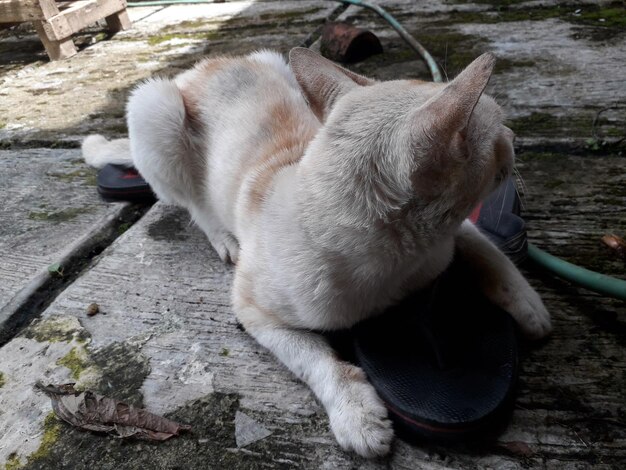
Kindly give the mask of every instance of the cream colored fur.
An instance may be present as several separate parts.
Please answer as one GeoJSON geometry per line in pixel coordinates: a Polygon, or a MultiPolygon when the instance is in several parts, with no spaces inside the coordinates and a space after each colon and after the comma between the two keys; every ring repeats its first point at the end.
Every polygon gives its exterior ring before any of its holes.
{"type": "Polygon", "coordinates": [[[550,319],[542,301],[513,264],[465,219],[475,205],[509,173],[513,165],[512,132],[502,124],[503,114],[493,99],[482,95],[493,68],[494,58],[488,53],[476,59],[457,79],[444,85],[415,81],[376,82],[350,72],[303,48],[291,51],[289,67],[277,53],[264,51],[240,58],[210,59],[173,79],[149,79],[134,90],[128,104],[129,141],[106,142],[100,135],[87,138],[83,146],[86,160],[94,165],[123,161],[134,164],[162,200],[187,208],[223,260],[237,263],[232,302],[236,314],[246,330],[310,387],[327,410],[334,435],[342,447],[369,457],[388,453],[393,434],[385,407],[359,368],[340,360],[318,331],[347,327],[376,314],[411,291],[427,286],[449,265],[455,249],[473,264],[487,297],[510,312],[525,334],[536,339],[550,332],[550,319]]]}

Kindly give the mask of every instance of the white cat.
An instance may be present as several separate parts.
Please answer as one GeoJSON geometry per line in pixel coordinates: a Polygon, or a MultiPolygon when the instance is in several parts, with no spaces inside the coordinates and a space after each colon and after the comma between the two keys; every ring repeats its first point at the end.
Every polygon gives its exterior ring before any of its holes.
{"type": "Polygon", "coordinates": [[[232,300],[235,313],[248,332],[286,364],[294,374],[309,385],[328,412],[332,429],[341,446],[368,457],[387,453],[394,434],[384,406],[360,368],[340,360],[322,336],[312,331],[345,328],[376,314],[414,290],[427,286],[448,266],[455,250],[472,263],[487,298],[511,313],[525,334],[536,339],[550,332],[550,317],[539,297],[512,263],[466,219],[471,210],[509,174],[513,165],[512,131],[504,126],[500,106],[483,94],[496,60],[490,53],[480,56],[450,84],[437,84],[412,80],[378,82],[350,72],[306,49],[291,50],[289,67],[278,53],[263,51],[244,57],[208,59],[172,80],[160,78],[148,80],[135,89],[128,103],[129,139],[108,142],[101,136],[88,136],[82,147],[89,164],[126,163],[135,165],[161,200],[187,208],[223,260],[237,264],[232,300]]]}

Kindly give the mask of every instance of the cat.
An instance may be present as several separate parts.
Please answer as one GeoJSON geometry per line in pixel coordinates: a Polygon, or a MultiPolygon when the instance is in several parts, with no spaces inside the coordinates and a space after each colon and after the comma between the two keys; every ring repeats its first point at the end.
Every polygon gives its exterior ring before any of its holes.
{"type": "Polygon", "coordinates": [[[232,297],[234,312],[247,331],[311,388],[328,413],[331,428],[341,446],[368,458],[388,452],[394,435],[385,407],[360,368],[339,359],[319,331],[346,328],[376,314],[413,291],[429,285],[450,263],[455,251],[472,265],[486,297],[510,313],[528,338],[541,338],[551,331],[550,317],[540,298],[514,265],[466,219],[474,207],[509,175],[514,164],[513,132],[503,125],[503,112],[493,99],[483,94],[496,60],[490,52],[480,56],[447,85],[413,80],[376,81],[349,71],[305,48],[291,50],[288,65],[280,54],[264,50],[242,57],[207,59],[173,79],[151,78],[133,90],[127,108],[129,138],[108,142],[103,136],[90,136],[82,143],[85,160],[96,168],[107,163],[133,164],[145,178],[160,200],[186,208],[220,256],[236,265],[232,297]]]}

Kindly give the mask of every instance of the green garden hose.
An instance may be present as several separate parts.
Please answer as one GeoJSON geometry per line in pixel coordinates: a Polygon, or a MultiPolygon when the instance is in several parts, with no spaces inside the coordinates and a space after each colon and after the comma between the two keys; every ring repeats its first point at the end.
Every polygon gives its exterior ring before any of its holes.
{"type": "MultiPolygon", "coordinates": [[[[559,277],[593,291],[622,300],[626,301],[626,281],[599,273],[577,266],[550,254],[529,243],[528,250],[529,259],[539,266],[559,277]]],[[[395,18],[380,6],[359,0],[332,0],[340,3],[353,5],[367,8],[375,12],[389,23],[399,34],[411,48],[417,52],[427,64],[434,82],[443,82],[443,78],[435,61],[428,51],[405,30],[395,18]]],[[[206,0],[157,0],[144,2],[128,2],[127,7],[162,6],[181,4],[212,3],[206,0]]]]}
{"type": "Polygon", "coordinates": [[[626,281],[599,273],[592,271],[570,263],[554,256],[538,248],[534,245],[529,243],[528,250],[529,259],[541,267],[566,280],[596,292],[622,300],[626,300],[626,281]]]}

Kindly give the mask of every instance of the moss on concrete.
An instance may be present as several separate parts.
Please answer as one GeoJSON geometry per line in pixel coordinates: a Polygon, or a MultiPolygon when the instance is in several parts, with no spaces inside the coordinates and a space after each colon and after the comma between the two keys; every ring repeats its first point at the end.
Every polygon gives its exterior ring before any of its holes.
{"type": "Polygon", "coordinates": [[[122,223],[117,227],[117,231],[119,235],[121,235],[127,231],[132,225],[133,224],[127,223],[122,223]]]}
{"type": "Polygon", "coordinates": [[[181,33],[168,33],[157,35],[151,36],[147,41],[149,45],[153,46],[158,45],[165,42],[177,39],[181,39],[190,41],[193,40],[197,40],[208,39],[207,35],[203,33],[179,32],[181,33]]]}
{"type": "Polygon", "coordinates": [[[481,37],[464,34],[449,28],[444,28],[436,31],[429,32],[420,38],[423,46],[435,57],[437,57],[449,77],[453,77],[473,61],[476,57],[489,49],[489,41],[481,37]]]}
{"type": "Polygon", "coordinates": [[[524,161],[531,160],[548,160],[556,158],[563,158],[563,155],[558,153],[546,151],[531,151],[525,150],[516,156],[524,161]]]}
{"type": "Polygon", "coordinates": [[[451,13],[449,21],[456,23],[494,23],[524,21],[540,21],[555,18],[576,24],[582,24],[594,26],[624,28],[626,24],[626,8],[621,2],[614,2],[606,6],[594,5],[534,5],[530,7],[512,7],[502,2],[483,2],[493,4],[495,8],[482,11],[455,11],[451,13]]]}
{"type": "Polygon", "coordinates": [[[320,12],[325,9],[322,7],[315,7],[304,10],[294,10],[292,11],[288,10],[277,12],[261,14],[259,17],[262,21],[269,20],[277,21],[284,20],[290,20],[290,21],[298,19],[307,20],[306,16],[315,14],[320,12]]]}
{"type": "MultiPolygon", "coordinates": [[[[76,170],[68,172],[51,172],[47,173],[48,176],[70,183],[80,181],[87,185],[94,186],[97,184],[97,173],[95,169],[89,168],[81,168],[76,170]]],[[[85,163],[81,161],[82,165],[85,163]]]]}
{"type": "Polygon", "coordinates": [[[0,388],[1,388],[5,385],[6,381],[5,376],[3,372],[0,372],[0,388]]]}
{"type": "Polygon", "coordinates": [[[606,28],[621,28],[623,32],[626,27],[626,7],[623,2],[615,2],[607,7],[595,6],[582,6],[580,14],[569,18],[569,21],[577,23],[595,26],[600,26],[606,28]]]}
{"type": "MultiPolygon", "coordinates": [[[[148,44],[153,46],[174,40],[201,41],[213,41],[232,37],[233,31],[240,31],[246,34],[251,29],[267,29],[268,33],[280,28],[283,33],[285,25],[291,25],[299,19],[303,22],[308,21],[307,17],[325,9],[321,7],[315,7],[304,10],[264,13],[252,18],[233,18],[227,21],[194,20],[181,22],[167,27],[147,39],[148,44]]],[[[136,40],[139,38],[126,38],[132,40],[136,40]]]]}
{"type": "MultiPolygon", "coordinates": [[[[139,347],[123,343],[115,343],[93,352],[90,357],[91,364],[96,368],[99,374],[99,379],[92,384],[91,389],[96,392],[136,406],[143,406],[143,396],[141,392],[141,387],[151,370],[148,358],[142,354],[139,347]]],[[[83,374],[88,373],[84,370],[83,374]]]]}
{"type": "Polygon", "coordinates": [[[23,462],[17,454],[10,454],[4,466],[4,470],[17,470],[33,465],[37,466],[37,462],[46,459],[57,442],[61,434],[61,423],[54,412],[50,412],[45,418],[43,424],[43,434],[41,442],[37,450],[27,457],[27,462],[23,462]]]}
{"type": "Polygon", "coordinates": [[[537,130],[538,128],[545,129],[554,129],[559,127],[558,122],[559,118],[548,113],[542,112],[534,112],[528,115],[515,118],[509,120],[510,127],[515,131],[537,130]]]}
{"type": "Polygon", "coordinates": [[[621,2],[615,2],[605,5],[535,5],[527,7],[511,6],[518,1],[508,1],[498,2],[485,0],[476,3],[484,3],[493,5],[493,8],[483,11],[453,11],[446,20],[434,20],[445,24],[460,23],[486,23],[490,24],[505,22],[530,21],[541,21],[551,19],[557,19],[583,27],[592,27],[574,33],[575,38],[583,38],[595,40],[607,40],[626,31],[626,6],[621,2]]]}
{"type": "Polygon", "coordinates": [[[4,470],[17,470],[23,468],[24,465],[17,454],[10,454],[4,466],[4,470]]]}
{"type": "Polygon", "coordinates": [[[622,128],[617,127],[615,123],[601,116],[597,118],[595,110],[589,110],[589,112],[563,115],[555,115],[545,112],[534,112],[530,114],[509,119],[507,125],[515,131],[517,135],[525,137],[534,136],[553,136],[557,135],[574,136],[578,139],[586,139],[588,149],[593,150],[598,150],[602,147],[613,146],[612,139],[618,139],[626,137],[626,131],[622,128]]]}
{"type": "Polygon", "coordinates": [[[30,211],[27,217],[32,220],[54,222],[56,223],[69,221],[75,218],[81,214],[87,213],[92,211],[93,207],[75,207],[52,212],[40,211],[30,211]]]}
{"type": "Polygon", "coordinates": [[[272,429],[273,434],[242,449],[236,448],[234,416],[239,407],[239,397],[235,394],[216,393],[188,403],[166,417],[192,425],[192,431],[164,442],[154,444],[143,441],[118,439],[82,432],[73,428],[64,426],[57,440],[45,456],[29,463],[24,468],[36,469],[71,468],[75,470],[90,470],[95,467],[108,469],[119,468],[143,470],[147,468],[190,468],[230,469],[289,468],[305,468],[311,455],[319,450],[320,444],[306,441],[306,436],[323,434],[329,432],[327,418],[321,414],[306,418],[299,424],[274,421],[273,415],[247,411],[255,420],[272,429]]]}
{"type": "Polygon", "coordinates": [[[90,364],[90,362],[87,353],[83,347],[75,347],[70,350],[70,352],[63,357],[57,360],[56,364],[66,367],[70,370],[74,379],[78,380],[81,374],[90,364]]]}
{"type": "Polygon", "coordinates": [[[54,413],[55,412],[50,412],[46,417],[43,424],[44,432],[40,446],[35,452],[28,457],[28,464],[46,458],[55,444],[59,439],[61,432],[61,424],[54,413]]]}
{"type": "Polygon", "coordinates": [[[45,318],[36,320],[22,332],[21,336],[41,342],[59,342],[61,341],[68,342],[75,340],[80,343],[86,341],[90,336],[88,332],[84,329],[76,317],[69,315],[52,315],[45,318]]]}

